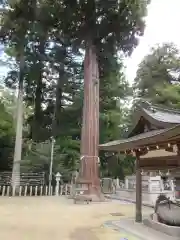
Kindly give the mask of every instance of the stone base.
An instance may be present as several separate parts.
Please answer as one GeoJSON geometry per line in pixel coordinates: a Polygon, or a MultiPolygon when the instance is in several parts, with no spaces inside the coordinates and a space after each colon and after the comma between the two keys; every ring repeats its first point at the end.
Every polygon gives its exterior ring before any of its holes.
{"type": "Polygon", "coordinates": [[[171,236],[147,226],[147,225],[141,223],[137,223],[132,219],[127,219],[123,218],[118,221],[108,221],[105,225],[114,229],[121,232],[122,233],[126,233],[127,237],[125,238],[129,239],[133,239],[152,240],[179,240],[179,237],[177,237],[171,236]]]}
{"type": "MultiPolygon", "coordinates": [[[[92,199],[92,202],[103,202],[107,201],[108,203],[109,200],[105,198],[106,197],[102,194],[99,196],[95,194],[82,194],[82,196],[87,196],[87,197],[92,199]]],[[[68,198],[69,199],[74,199],[76,195],[74,193],[73,195],[69,195],[68,198]]]]}
{"type": "Polygon", "coordinates": [[[145,225],[155,230],[166,234],[172,237],[175,237],[176,238],[180,236],[180,227],[175,226],[171,226],[161,223],[157,221],[157,217],[156,213],[155,213],[151,215],[147,218],[143,220],[144,225],[145,225]]]}
{"type": "Polygon", "coordinates": [[[95,194],[88,194],[88,198],[89,196],[92,200],[92,202],[102,202],[106,201],[106,199],[103,194],[99,194],[101,195],[99,196],[95,194]]]}

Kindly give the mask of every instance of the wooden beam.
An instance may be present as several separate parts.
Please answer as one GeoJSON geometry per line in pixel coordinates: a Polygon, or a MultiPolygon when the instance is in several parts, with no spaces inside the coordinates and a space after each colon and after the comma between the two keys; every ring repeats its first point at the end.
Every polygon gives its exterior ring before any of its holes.
{"type": "Polygon", "coordinates": [[[144,169],[158,169],[156,170],[163,169],[168,169],[175,168],[179,166],[179,156],[168,156],[164,157],[157,157],[156,159],[156,157],[144,159],[140,159],[140,162],[139,167],[144,169]]]}
{"type": "Polygon", "coordinates": [[[173,161],[177,161],[179,157],[178,155],[171,155],[173,156],[168,156],[160,157],[162,156],[158,157],[154,157],[144,158],[140,158],[140,163],[145,162],[161,162],[161,163],[169,161],[171,162],[173,161]]]}
{"type": "Polygon", "coordinates": [[[139,165],[140,161],[139,160],[139,156],[137,152],[136,154],[136,222],[142,222],[142,179],[141,170],[139,165]]]}
{"type": "Polygon", "coordinates": [[[142,169],[146,171],[162,170],[175,169],[176,169],[180,166],[174,166],[168,165],[170,166],[154,166],[156,167],[151,166],[147,167],[149,166],[141,166],[140,169],[142,169]]]}

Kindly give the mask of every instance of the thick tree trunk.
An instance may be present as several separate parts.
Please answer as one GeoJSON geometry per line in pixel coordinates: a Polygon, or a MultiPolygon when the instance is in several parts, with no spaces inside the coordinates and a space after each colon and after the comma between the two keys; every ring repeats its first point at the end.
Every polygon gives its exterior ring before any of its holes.
{"type": "Polygon", "coordinates": [[[64,83],[65,77],[65,73],[64,66],[63,64],[61,71],[59,73],[59,77],[57,81],[56,88],[56,95],[55,112],[55,117],[54,115],[55,119],[53,120],[55,120],[53,126],[53,133],[55,137],[60,134],[61,134],[61,118],[62,106],[63,90],[64,83]]]}
{"type": "MultiPolygon", "coordinates": [[[[41,136],[42,130],[41,126],[42,124],[42,101],[43,81],[42,83],[43,77],[43,69],[44,65],[42,60],[40,58],[38,64],[36,63],[38,67],[37,69],[38,73],[36,81],[37,81],[36,89],[35,94],[35,105],[33,125],[32,135],[32,139],[35,141],[37,141],[41,140],[41,136]]],[[[45,39],[46,39],[45,37],[40,40],[39,48],[38,52],[39,51],[40,56],[45,54],[45,39]]]]}
{"type": "Polygon", "coordinates": [[[20,64],[19,83],[18,91],[17,108],[17,113],[16,132],[15,146],[14,155],[13,165],[12,174],[12,187],[15,187],[13,188],[18,189],[20,184],[20,166],[22,150],[22,142],[23,124],[23,85],[24,69],[24,65],[25,63],[23,53],[20,57],[20,64]]]}
{"type": "Polygon", "coordinates": [[[97,59],[95,47],[91,43],[87,47],[85,56],[84,65],[84,94],[83,117],[83,121],[81,137],[81,165],[80,178],[90,183],[90,187],[88,193],[90,195],[96,200],[100,200],[102,196],[101,192],[99,175],[98,164],[98,155],[99,133],[99,72],[97,59]]]}

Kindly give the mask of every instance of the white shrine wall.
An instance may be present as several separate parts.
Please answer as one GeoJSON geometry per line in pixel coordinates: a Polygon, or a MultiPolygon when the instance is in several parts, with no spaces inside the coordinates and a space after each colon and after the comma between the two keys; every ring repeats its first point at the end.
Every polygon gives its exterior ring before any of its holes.
{"type": "MultiPolygon", "coordinates": [[[[158,196],[161,194],[164,194],[172,200],[175,200],[175,193],[173,180],[170,180],[169,178],[168,184],[169,182],[168,188],[166,187],[165,189],[163,182],[161,178],[161,176],[152,177],[150,176],[142,176],[142,201],[145,205],[146,204],[154,206],[158,196]]],[[[120,199],[136,201],[136,177],[134,176],[127,176],[125,180],[125,187],[123,188],[119,188],[116,193],[116,194],[120,199]]]]}

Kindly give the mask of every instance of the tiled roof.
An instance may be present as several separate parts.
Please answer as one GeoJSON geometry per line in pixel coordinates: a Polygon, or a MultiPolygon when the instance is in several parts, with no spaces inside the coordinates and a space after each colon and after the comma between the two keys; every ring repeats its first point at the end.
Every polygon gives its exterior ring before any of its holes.
{"type": "Polygon", "coordinates": [[[150,103],[146,102],[142,102],[141,104],[137,104],[135,110],[133,120],[134,125],[133,123],[132,129],[129,130],[128,136],[131,137],[137,134],[138,134],[140,125],[142,124],[140,120],[141,120],[142,117],[150,123],[153,127],[153,128],[160,129],[169,128],[174,126],[178,124],[180,124],[180,111],[179,111],[172,109],[162,107],[155,105],[151,105],[150,103]]]}
{"type": "Polygon", "coordinates": [[[176,137],[180,139],[180,111],[179,111],[172,109],[163,108],[155,105],[155,106],[152,105],[147,102],[143,102],[143,104],[141,105],[137,105],[138,109],[137,107],[136,117],[134,120],[135,125],[134,128],[139,122],[139,120],[142,116],[159,129],[139,134],[134,136],[135,132],[132,131],[133,134],[129,134],[130,138],[114,141],[109,142],[104,144],[102,144],[98,147],[102,150],[117,151],[126,151],[124,150],[139,148],[145,146],[157,144],[161,142],[169,141],[176,137]]]}
{"type": "Polygon", "coordinates": [[[151,131],[136,135],[137,136],[130,137],[126,139],[119,140],[113,141],[103,144],[102,144],[99,146],[100,150],[119,151],[126,151],[124,150],[139,148],[139,147],[151,145],[160,143],[161,142],[168,141],[170,138],[172,141],[173,137],[175,137],[180,136],[180,124],[173,127],[164,129],[156,130],[151,131]]]}
{"type": "Polygon", "coordinates": [[[148,115],[158,121],[166,123],[179,124],[180,124],[180,112],[176,111],[175,111],[164,109],[159,108],[151,106],[153,107],[151,109],[147,109],[143,108],[143,111],[148,115]]]}

